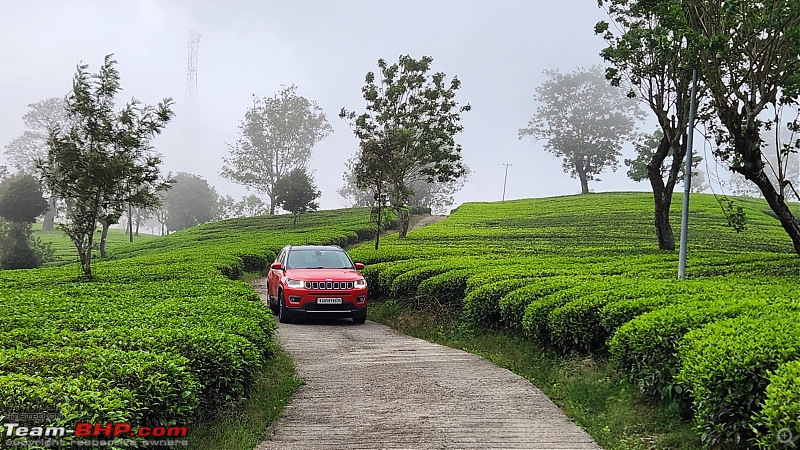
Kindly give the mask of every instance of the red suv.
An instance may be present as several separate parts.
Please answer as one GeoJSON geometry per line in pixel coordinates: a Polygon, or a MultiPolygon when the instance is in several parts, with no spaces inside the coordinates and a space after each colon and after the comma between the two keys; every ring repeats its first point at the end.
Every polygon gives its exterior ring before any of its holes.
{"type": "Polygon", "coordinates": [[[270,268],[267,280],[267,287],[270,307],[274,313],[278,315],[280,323],[291,323],[294,318],[317,316],[328,317],[352,317],[354,323],[362,324],[366,321],[367,311],[367,285],[363,276],[357,270],[364,269],[364,264],[354,263],[343,249],[337,246],[288,246],[283,248],[270,268]]]}

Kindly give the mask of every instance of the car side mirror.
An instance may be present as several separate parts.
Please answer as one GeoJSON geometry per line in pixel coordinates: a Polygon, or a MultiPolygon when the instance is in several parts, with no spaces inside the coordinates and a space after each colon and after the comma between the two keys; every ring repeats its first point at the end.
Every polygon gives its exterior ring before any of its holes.
{"type": "Polygon", "coordinates": [[[282,264],[279,262],[273,262],[270,267],[271,269],[280,270],[282,269],[282,264]]]}
{"type": "Polygon", "coordinates": [[[365,264],[361,263],[355,263],[355,266],[356,270],[361,270],[365,268],[365,264]]]}

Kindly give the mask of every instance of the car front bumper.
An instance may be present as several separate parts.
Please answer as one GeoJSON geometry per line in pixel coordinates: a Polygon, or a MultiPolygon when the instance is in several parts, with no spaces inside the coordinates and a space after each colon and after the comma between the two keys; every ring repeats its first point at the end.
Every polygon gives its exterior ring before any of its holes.
{"type": "Polygon", "coordinates": [[[285,311],[291,318],[332,317],[343,317],[347,318],[358,317],[365,317],[367,313],[367,309],[366,305],[357,305],[351,302],[344,302],[338,305],[320,305],[313,302],[306,302],[301,306],[292,308],[291,304],[286,305],[285,311]]]}

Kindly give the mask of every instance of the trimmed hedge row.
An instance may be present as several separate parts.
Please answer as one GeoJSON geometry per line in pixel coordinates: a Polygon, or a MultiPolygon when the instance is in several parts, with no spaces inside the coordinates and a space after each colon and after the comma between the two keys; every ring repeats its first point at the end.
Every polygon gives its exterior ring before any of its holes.
{"type": "MultiPolygon", "coordinates": [[[[800,260],[792,252],[791,243],[777,221],[762,212],[770,210],[762,200],[737,199],[748,213],[748,231],[740,234],[724,226],[725,221],[713,196],[693,195],[693,224],[686,280],[675,280],[678,254],[656,251],[652,226],[652,196],[644,193],[613,193],[492,203],[469,203],[460,206],[444,221],[410,232],[406,240],[389,235],[377,252],[367,245],[350,251],[353,257],[367,262],[380,262],[372,274],[380,295],[433,300],[462,307],[463,322],[491,328],[503,327],[522,331],[529,339],[563,353],[609,354],[612,363],[647,395],[671,401],[685,412],[699,413],[702,404],[693,401],[694,391],[700,392],[709,404],[720,401],[711,390],[690,389],[690,380],[679,383],[675,376],[687,367],[678,350],[689,333],[728,319],[737,320],[757,312],[770,312],[778,304],[796,319],[800,318],[795,305],[800,293],[794,278],[800,271],[800,260]]],[[[736,447],[736,436],[749,439],[744,425],[775,433],[778,426],[791,428],[796,422],[795,409],[783,409],[763,391],[764,408],[755,403],[739,421],[696,419],[708,436],[707,442],[721,442],[736,447]]],[[[784,372],[776,373],[773,395],[795,405],[783,386],[793,386],[784,372]]],[[[770,372],[761,367],[758,374],[762,381],[770,372]]],[[[753,439],[737,446],[755,445],[753,439]]],[[[789,363],[784,371],[798,370],[789,363]]],[[[767,390],[763,382],[754,388],[767,390]]]]}
{"type": "Polygon", "coordinates": [[[346,245],[374,234],[367,208],[306,214],[293,228],[290,216],[237,219],[207,224],[162,237],[111,249],[111,259],[94,263],[94,280],[77,281],[78,267],[65,266],[23,271],[0,271],[0,364],[0,411],[61,413],[63,425],[74,425],[75,421],[130,422],[135,425],[187,424],[200,415],[211,415],[222,407],[247,397],[257,374],[268,364],[274,349],[273,337],[276,327],[272,313],[248,284],[234,280],[245,271],[263,271],[283,245],[313,243],[346,245]]]}
{"type": "MultiPolygon", "coordinates": [[[[676,378],[688,391],[692,399],[695,423],[701,433],[703,442],[710,446],[721,444],[749,444],[754,440],[763,446],[769,439],[773,445],[778,437],[774,425],[781,423],[797,423],[797,416],[791,417],[789,408],[781,412],[775,410],[775,396],[770,410],[762,411],[771,374],[780,364],[800,359],[800,327],[797,310],[773,306],[761,311],[750,311],[742,317],[718,322],[688,333],[678,348],[679,358],[684,362],[676,378]],[[765,413],[771,416],[772,427],[759,424],[759,416],[765,413]]],[[[780,395],[780,384],[782,380],[778,377],[776,386],[772,388],[773,395],[780,395]]],[[[789,429],[796,434],[797,429],[789,429]]]]}

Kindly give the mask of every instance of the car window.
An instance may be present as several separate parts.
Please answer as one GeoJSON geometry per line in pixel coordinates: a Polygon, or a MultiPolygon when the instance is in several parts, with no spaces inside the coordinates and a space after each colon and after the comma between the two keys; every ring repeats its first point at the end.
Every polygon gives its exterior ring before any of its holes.
{"type": "Polygon", "coordinates": [[[322,268],[330,269],[337,268],[352,269],[353,265],[346,253],[338,250],[321,250],[300,249],[288,251],[287,268],[307,269],[322,268]]]}

